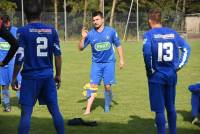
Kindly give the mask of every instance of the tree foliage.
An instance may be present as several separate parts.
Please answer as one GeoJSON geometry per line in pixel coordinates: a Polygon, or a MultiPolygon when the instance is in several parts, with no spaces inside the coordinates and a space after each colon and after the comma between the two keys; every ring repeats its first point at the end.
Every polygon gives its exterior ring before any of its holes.
{"type": "Polygon", "coordinates": [[[13,11],[17,8],[16,4],[7,0],[0,0],[0,11],[2,11],[6,13],[15,12],[13,11]]]}

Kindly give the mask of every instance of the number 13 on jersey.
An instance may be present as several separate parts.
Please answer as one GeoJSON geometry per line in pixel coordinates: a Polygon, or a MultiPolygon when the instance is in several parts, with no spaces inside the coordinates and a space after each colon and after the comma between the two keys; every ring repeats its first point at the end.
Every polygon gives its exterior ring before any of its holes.
{"type": "Polygon", "coordinates": [[[158,60],[159,62],[166,61],[172,61],[173,59],[173,43],[169,42],[164,42],[166,43],[159,42],[158,45],[158,60]]]}

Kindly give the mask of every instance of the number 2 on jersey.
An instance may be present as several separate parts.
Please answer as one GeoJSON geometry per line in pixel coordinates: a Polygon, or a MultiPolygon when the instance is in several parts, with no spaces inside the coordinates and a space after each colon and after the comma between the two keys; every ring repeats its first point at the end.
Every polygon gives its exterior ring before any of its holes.
{"type": "Polygon", "coordinates": [[[45,49],[46,51],[48,46],[48,39],[45,37],[37,37],[36,41],[38,45],[37,46],[37,56],[40,57],[47,57],[48,55],[47,51],[45,53],[45,49]],[[44,51],[41,51],[42,50],[44,51]]]}
{"type": "Polygon", "coordinates": [[[173,59],[173,43],[169,42],[161,43],[160,41],[158,44],[158,61],[162,62],[163,61],[172,61],[173,59]],[[165,50],[165,54],[163,54],[164,52],[165,50]]]}

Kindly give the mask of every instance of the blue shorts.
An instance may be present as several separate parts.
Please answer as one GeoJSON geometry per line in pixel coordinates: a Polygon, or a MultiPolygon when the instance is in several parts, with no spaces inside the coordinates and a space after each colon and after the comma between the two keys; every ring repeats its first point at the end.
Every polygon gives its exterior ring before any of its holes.
{"type": "MultiPolygon", "coordinates": [[[[0,85],[6,86],[10,84],[11,84],[12,78],[14,67],[15,66],[11,63],[10,63],[4,67],[0,67],[0,85]]],[[[22,80],[21,75],[22,74],[18,74],[17,79],[20,84],[21,82],[21,78],[22,80]]],[[[11,62],[13,62],[12,60],[11,62]]]]}
{"type": "Polygon", "coordinates": [[[164,112],[165,108],[166,108],[167,111],[174,111],[175,109],[175,103],[176,89],[176,85],[167,85],[158,83],[154,83],[150,82],[148,83],[149,85],[149,92],[150,106],[152,111],[157,112],[164,112]]]}
{"type": "Polygon", "coordinates": [[[20,92],[20,98],[19,103],[23,105],[25,105],[34,106],[37,100],[38,100],[40,105],[51,104],[57,104],[57,90],[55,84],[54,78],[52,77],[48,78],[44,78],[34,79],[22,79],[22,82],[20,92]]]}
{"type": "Polygon", "coordinates": [[[95,63],[93,62],[91,66],[90,81],[91,85],[92,84],[100,85],[102,79],[103,79],[104,85],[110,85],[115,84],[115,62],[107,63],[95,63]]]}

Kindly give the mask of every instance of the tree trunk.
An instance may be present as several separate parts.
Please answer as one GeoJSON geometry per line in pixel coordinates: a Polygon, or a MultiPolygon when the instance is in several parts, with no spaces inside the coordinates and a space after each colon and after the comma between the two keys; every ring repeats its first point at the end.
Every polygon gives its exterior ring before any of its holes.
{"type": "Polygon", "coordinates": [[[86,0],[84,0],[85,4],[84,2],[84,12],[83,23],[83,27],[86,26],[86,22],[87,14],[87,9],[88,1],[86,0]]]}
{"type": "Polygon", "coordinates": [[[185,12],[186,0],[183,0],[183,4],[182,13],[182,17],[181,30],[184,31],[185,29],[185,12]]]}
{"type": "Polygon", "coordinates": [[[55,27],[57,31],[58,29],[58,18],[57,20],[58,16],[57,5],[57,0],[54,0],[54,7],[55,21],[55,27]]]}
{"type": "Polygon", "coordinates": [[[102,13],[103,11],[103,0],[99,0],[99,9],[102,13]]]}
{"type": "Polygon", "coordinates": [[[112,9],[111,11],[110,24],[108,25],[112,26],[113,24],[114,12],[116,5],[117,0],[113,0],[112,9]]]}
{"type": "MultiPolygon", "coordinates": [[[[177,0],[176,5],[175,17],[178,18],[178,14],[179,2],[182,0],[177,0]]],[[[172,26],[173,28],[177,28],[178,20],[176,18],[176,21],[174,21],[172,26]]],[[[174,3],[175,5],[175,0],[174,3]]]]}

